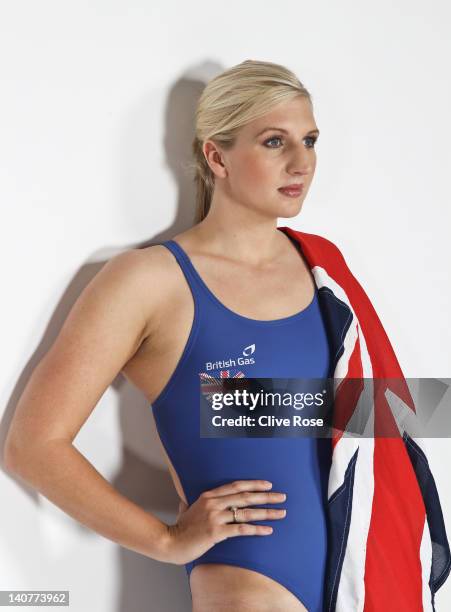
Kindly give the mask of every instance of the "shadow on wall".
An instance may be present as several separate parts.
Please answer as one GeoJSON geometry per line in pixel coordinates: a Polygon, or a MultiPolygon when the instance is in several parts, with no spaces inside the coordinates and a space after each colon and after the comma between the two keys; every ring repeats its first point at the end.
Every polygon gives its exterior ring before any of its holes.
{"type": "MultiPolygon", "coordinates": [[[[164,148],[166,155],[166,163],[173,175],[178,187],[178,199],[175,218],[169,228],[143,243],[119,247],[104,247],[96,251],[75,275],[59,301],[50,319],[41,341],[21,373],[9,400],[0,425],[0,447],[3,455],[4,442],[15,407],[33,370],[53,343],[72,306],[84,288],[112,255],[131,248],[141,248],[162,242],[194,225],[195,193],[191,176],[184,168],[184,164],[191,159],[191,144],[194,134],[194,114],[197,101],[206,83],[224,68],[216,63],[206,62],[188,70],[170,89],[166,104],[164,148]]],[[[178,497],[165,463],[151,410],[144,395],[119,374],[110,386],[117,392],[119,411],[121,439],[121,460],[119,469],[110,482],[122,494],[168,523],[175,522],[178,508],[178,497]]],[[[188,581],[184,567],[158,562],[118,545],[120,583],[116,588],[117,596],[116,612],[154,612],[191,611],[191,600],[188,581]]],[[[150,155],[142,155],[157,145],[143,129],[153,111],[148,99],[137,108],[132,117],[124,120],[127,127],[119,146],[120,172],[120,195],[125,215],[133,214],[134,208],[138,216],[144,213],[151,227],[153,217],[148,214],[150,201],[155,210],[166,203],[156,202],[152,195],[152,168],[147,168],[150,155]],[[136,168],[142,168],[143,180],[136,183],[136,168]]],[[[33,545],[36,540],[36,525],[21,525],[21,532],[30,533],[18,541],[16,529],[5,531],[3,544],[12,558],[11,563],[20,569],[24,584],[35,585],[36,577],[35,569],[45,563],[46,552],[33,545]]],[[[17,486],[39,506],[40,498],[36,491],[17,478],[17,486]]],[[[100,536],[77,522],[82,535],[94,538],[100,536]]],[[[64,558],[60,558],[57,565],[64,567],[64,558]]]]}

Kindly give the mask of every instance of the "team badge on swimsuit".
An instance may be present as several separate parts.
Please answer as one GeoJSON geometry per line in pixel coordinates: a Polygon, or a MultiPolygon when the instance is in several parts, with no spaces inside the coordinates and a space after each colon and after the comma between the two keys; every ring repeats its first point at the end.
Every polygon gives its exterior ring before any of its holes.
{"type": "Polygon", "coordinates": [[[232,378],[243,378],[247,375],[241,370],[235,369],[229,369],[225,370],[221,370],[213,375],[212,373],[202,372],[199,373],[200,383],[200,391],[207,401],[211,400],[214,393],[224,392],[224,380],[232,378]]]}

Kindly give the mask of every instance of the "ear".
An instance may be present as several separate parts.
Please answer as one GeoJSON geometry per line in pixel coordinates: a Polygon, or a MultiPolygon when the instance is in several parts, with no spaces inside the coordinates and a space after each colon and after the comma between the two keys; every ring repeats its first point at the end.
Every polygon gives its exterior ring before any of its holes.
{"type": "Polygon", "coordinates": [[[220,178],[225,178],[228,174],[228,172],[225,164],[224,155],[219,146],[211,140],[208,140],[203,143],[203,152],[207,162],[214,175],[220,178]]]}

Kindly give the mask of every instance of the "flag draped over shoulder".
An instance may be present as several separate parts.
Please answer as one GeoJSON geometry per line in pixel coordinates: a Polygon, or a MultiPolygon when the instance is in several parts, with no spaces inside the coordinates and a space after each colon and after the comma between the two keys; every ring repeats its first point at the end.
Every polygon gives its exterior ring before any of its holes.
{"type": "MultiPolygon", "coordinates": [[[[424,445],[404,432],[397,437],[369,436],[363,438],[343,436],[343,430],[335,430],[332,439],[332,458],[328,486],[328,546],[324,590],[324,612],[409,612],[434,611],[434,595],[447,578],[451,567],[451,556],[439,498],[424,445]]],[[[278,228],[297,241],[314,277],[331,349],[331,377],[341,380],[335,391],[336,400],[350,379],[362,379],[361,395],[370,393],[374,431],[378,429],[378,419],[390,420],[390,407],[387,401],[387,391],[396,394],[410,409],[415,410],[407,385],[392,346],[379,318],[365,291],[349,269],[339,248],[327,238],[283,226],[278,228]],[[396,384],[389,390],[389,379],[396,379],[396,384]]],[[[358,392],[353,401],[346,400],[349,419],[359,406],[358,392]]]]}

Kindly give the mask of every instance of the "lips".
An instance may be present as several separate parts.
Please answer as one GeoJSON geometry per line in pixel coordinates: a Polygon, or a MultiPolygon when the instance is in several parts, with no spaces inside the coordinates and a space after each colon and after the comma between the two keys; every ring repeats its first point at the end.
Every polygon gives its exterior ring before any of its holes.
{"type": "Polygon", "coordinates": [[[303,184],[294,184],[279,188],[279,191],[289,195],[298,195],[302,192],[303,188],[303,184]]]}

